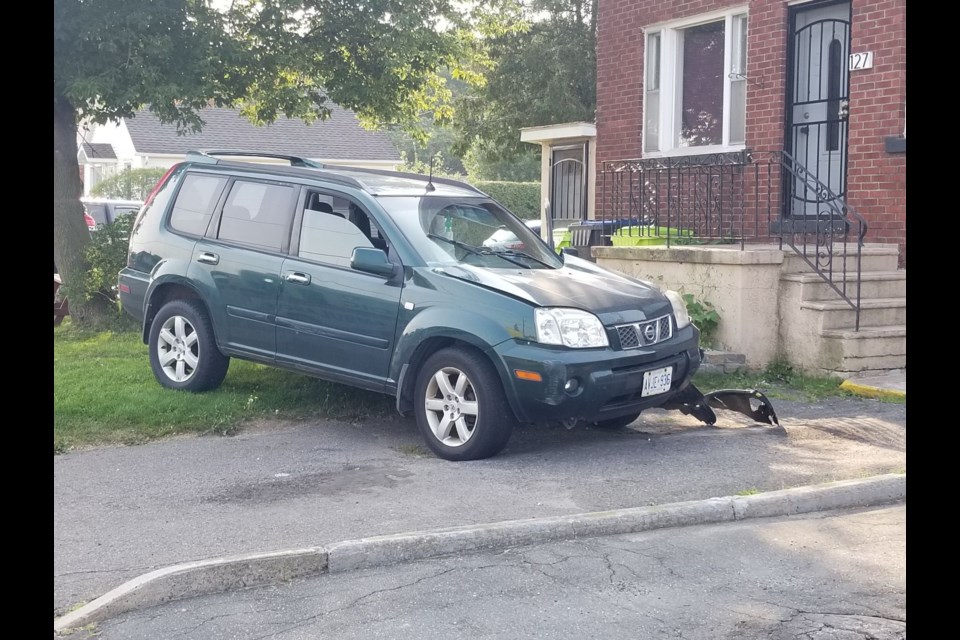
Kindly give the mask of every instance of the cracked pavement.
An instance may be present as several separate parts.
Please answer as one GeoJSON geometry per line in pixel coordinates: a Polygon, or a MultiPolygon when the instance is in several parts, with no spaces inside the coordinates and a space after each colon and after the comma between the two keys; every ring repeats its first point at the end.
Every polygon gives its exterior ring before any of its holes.
{"type": "Polygon", "coordinates": [[[88,633],[102,640],[161,638],[168,640],[274,640],[439,638],[664,639],[707,640],[906,640],[906,507],[901,504],[880,508],[860,509],[663,530],[555,543],[322,576],[281,585],[200,597],[128,614],[104,622],[88,633]]]}

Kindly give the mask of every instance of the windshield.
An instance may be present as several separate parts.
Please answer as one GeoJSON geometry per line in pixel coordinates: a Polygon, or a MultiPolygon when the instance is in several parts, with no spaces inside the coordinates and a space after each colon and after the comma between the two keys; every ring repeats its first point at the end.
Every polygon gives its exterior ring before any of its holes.
{"type": "Polygon", "coordinates": [[[524,221],[487,198],[436,196],[412,197],[385,197],[378,199],[428,265],[462,264],[492,268],[532,269],[561,268],[561,260],[524,221]]]}

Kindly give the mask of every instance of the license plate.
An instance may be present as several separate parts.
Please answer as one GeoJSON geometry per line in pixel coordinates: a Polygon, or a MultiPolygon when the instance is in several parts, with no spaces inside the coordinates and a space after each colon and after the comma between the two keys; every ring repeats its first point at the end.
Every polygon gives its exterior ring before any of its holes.
{"type": "Polygon", "coordinates": [[[645,397],[658,394],[664,393],[670,390],[672,379],[672,366],[644,372],[643,380],[641,397],[645,397]]]}

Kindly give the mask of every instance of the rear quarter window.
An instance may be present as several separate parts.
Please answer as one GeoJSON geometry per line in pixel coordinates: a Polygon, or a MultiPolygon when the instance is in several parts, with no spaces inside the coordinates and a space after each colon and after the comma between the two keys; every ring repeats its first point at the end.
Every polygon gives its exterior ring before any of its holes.
{"type": "Polygon", "coordinates": [[[184,177],[182,185],[178,193],[170,218],[170,225],[174,230],[188,234],[201,236],[205,233],[217,202],[227,182],[226,178],[217,176],[202,174],[189,174],[184,177]]]}

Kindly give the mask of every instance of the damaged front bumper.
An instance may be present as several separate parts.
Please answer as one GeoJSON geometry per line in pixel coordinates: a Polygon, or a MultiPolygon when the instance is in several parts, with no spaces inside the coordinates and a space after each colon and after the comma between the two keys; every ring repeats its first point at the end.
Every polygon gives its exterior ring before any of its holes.
{"type": "Polygon", "coordinates": [[[778,418],[768,398],[758,390],[746,390],[724,389],[704,394],[691,383],[659,408],[670,410],[677,410],[687,415],[691,415],[709,425],[716,424],[717,417],[714,408],[738,412],[758,422],[779,426],[778,418]]]}

